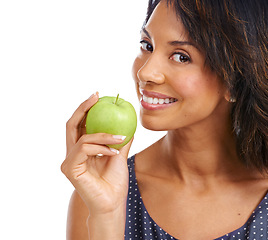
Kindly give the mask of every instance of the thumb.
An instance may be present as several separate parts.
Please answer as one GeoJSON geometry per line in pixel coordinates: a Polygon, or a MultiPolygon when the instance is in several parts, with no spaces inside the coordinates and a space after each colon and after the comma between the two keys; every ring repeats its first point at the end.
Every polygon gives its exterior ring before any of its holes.
{"type": "Polygon", "coordinates": [[[124,157],[124,158],[128,158],[129,151],[134,139],[134,137],[132,137],[132,138],[125,146],[120,149],[120,155],[124,157]]]}

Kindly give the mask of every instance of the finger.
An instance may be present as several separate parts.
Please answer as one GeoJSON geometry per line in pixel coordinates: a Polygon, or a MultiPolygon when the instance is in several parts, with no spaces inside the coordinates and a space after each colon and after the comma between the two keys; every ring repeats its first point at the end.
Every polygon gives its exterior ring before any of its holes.
{"type": "Polygon", "coordinates": [[[70,126],[77,128],[81,126],[80,125],[83,120],[85,115],[88,111],[98,100],[99,96],[98,92],[97,92],[93,94],[86,100],[81,104],[80,105],[73,114],[69,121],[68,121],[70,126]]]}
{"type": "Polygon", "coordinates": [[[119,154],[119,151],[115,149],[100,145],[86,144],[82,144],[79,150],[79,154],[77,154],[77,157],[73,160],[73,164],[78,165],[83,163],[87,161],[89,157],[104,156],[114,156],[119,154]]]}
{"type": "Polygon", "coordinates": [[[85,120],[88,110],[97,102],[99,97],[98,92],[94,94],[90,97],[90,98],[83,102],[76,110],[68,121],[66,125],[66,135],[67,149],[68,149],[74,145],[76,143],[80,136],[80,131],[81,123],[85,120]]]}
{"type": "Polygon", "coordinates": [[[134,136],[124,147],[120,149],[120,155],[121,155],[125,158],[127,158],[132,144],[134,139],[134,136]]]}
{"type": "Polygon", "coordinates": [[[79,138],[81,139],[78,140],[78,144],[82,144],[84,143],[91,144],[108,145],[120,144],[124,142],[125,136],[119,135],[115,135],[104,133],[97,133],[93,134],[85,134],[79,138]]]}
{"type": "Polygon", "coordinates": [[[80,134],[79,135],[81,136],[85,134],[86,134],[86,114],[84,118],[81,122],[80,127],[79,131],[80,129],[80,134]]]}
{"type": "Polygon", "coordinates": [[[105,173],[104,179],[112,185],[117,185],[118,183],[118,179],[121,179],[121,184],[126,184],[128,177],[128,172],[127,159],[130,148],[133,141],[133,137],[124,147],[120,149],[119,154],[115,156],[112,156],[108,162],[107,161],[108,166],[107,170],[105,173]]]}
{"type": "Polygon", "coordinates": [[[74,168],[77,175],[77,170],[81,169],[82,168],[86,168],[86,165],[84,165],[89,159],[89,157],[95,157],[99,154],[101,154],[104,156],[114,156],[118,154],[118,150],[113,149],[105,146],[99,145],[88,144],[84,144],[80,145],[76,145],[73,149],[71,153],[70,153],[62,164],[61,167],[62,172],[69,178],[73,178],[76,176],[73,176],[74,172],[74,168]]]}

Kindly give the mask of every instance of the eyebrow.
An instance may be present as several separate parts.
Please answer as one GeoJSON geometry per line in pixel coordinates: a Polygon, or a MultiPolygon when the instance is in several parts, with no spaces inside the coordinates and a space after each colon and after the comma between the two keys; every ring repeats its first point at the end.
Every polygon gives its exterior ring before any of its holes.
{"type": "Polygon", "coordinates": [[[177,41],[171,41],[167,43],[172,46],[183,45],[190,45],[194,47],[195,47],[197,46],[193,43],[188,41],[179,41],[175,40],[177,41]]]}
{"type": "MultiPolygon", "coordinates": [[[[180,41],[177,40],[173,41],[169,41],[168,44],[172,46],[185,45],[189,45],[194,47],[198,49],[199,49],[195,44],[189,41],[180,41]]],[[[147,36],[150,40],[151,38],[151,37],[149,33],[144,26],[141,30],[141,32],[144,32],[147,36]]]]}
{"type": "Polygon", "coordinates": [[[151,39],[151,37],[149,33],[145,28],[146,27],[142,27],[141,31],[139,32],[144,32],[147,36],[147,37],[151,39]]]}

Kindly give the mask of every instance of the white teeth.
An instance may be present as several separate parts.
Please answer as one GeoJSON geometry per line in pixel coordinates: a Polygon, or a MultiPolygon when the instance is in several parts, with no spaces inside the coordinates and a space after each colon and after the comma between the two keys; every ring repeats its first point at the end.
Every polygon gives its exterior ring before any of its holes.
{"type": "Polygon", "coordinates": [[[172,103],[177,101],[177,99],[173,98],[164,98],[166,99],[157,98],[147,97],[143,95],[142,98],[144,102],[151,104],[161,104],[159,105],[165,104],[172,103]]]}
{"type": "Polygon", "coordinates": [[[163,99],[159,99],[158,101],[159,102],[157,103],[161,105],[162,103],[163,105],[165,100],[163,99]]]}
{"type": "Polygon", "coordinates": [[[147,97],[143,95],[142,98],[144,102],[148,102],[148,98],[147,97]]]}
{"type": "Polygon", "coordinates": [[[153,98],[149,97],[148,96],[147,101],[150,105],[151,104],[153,103],[153,98]]]}

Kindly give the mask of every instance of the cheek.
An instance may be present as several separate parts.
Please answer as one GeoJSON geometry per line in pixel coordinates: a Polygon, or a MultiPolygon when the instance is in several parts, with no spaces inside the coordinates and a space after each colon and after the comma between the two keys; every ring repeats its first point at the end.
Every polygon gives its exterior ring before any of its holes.
{"type": "Polygon", "coordinates": [[[207,99],[211,99],[212,96],[218,96],[220,93],[222,87],[221,87],[218,79],[214,76],[205,76],[202,74],[195,74],[197,75],[185,76],[183,77],[174,82],[172,87],[177,90],[178,94],[180,95],[182,99],[193,98],[200,97],[200,101],[202,97],[203,100],[207,99]]]}
{"type": "Polygon", "coordinates": [[[178,94],[182,99],[186,99],[194,96],[201,93],[203,88],[204,88],[204,84],[199,81],[198,80],[198,76],[186,76],[184,75],[183,77],[179,77],[176,81],[173,81],[172,87],[178,94]]]}

